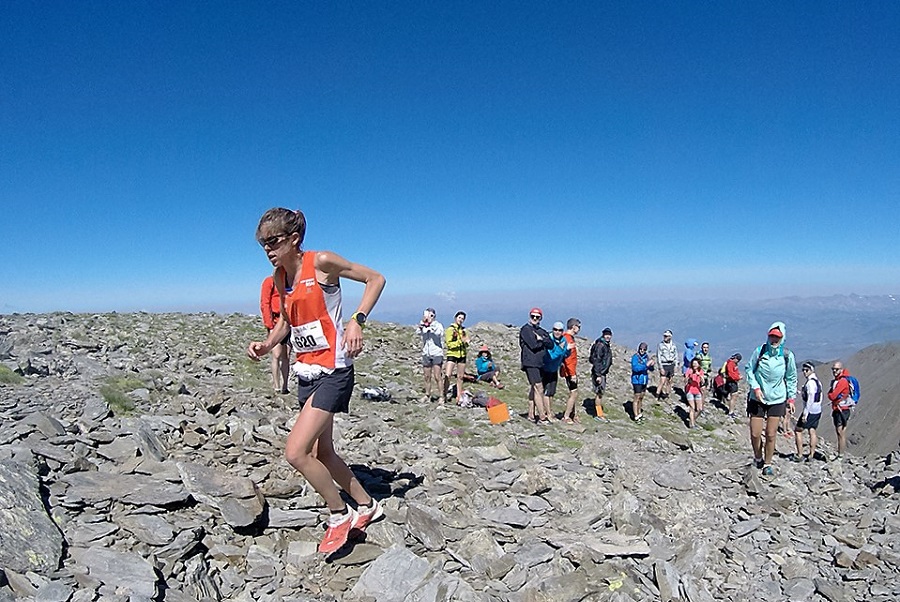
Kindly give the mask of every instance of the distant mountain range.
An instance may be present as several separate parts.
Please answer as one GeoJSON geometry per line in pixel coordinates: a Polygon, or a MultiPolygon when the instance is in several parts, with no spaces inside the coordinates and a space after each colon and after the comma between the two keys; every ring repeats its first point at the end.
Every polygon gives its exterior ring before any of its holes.
{"type": "Polygon", "coordinates": [[[641,341],[647,341],[653,350],[664,329],[672,329],[678,344],[691,337],[709,341],[714,359],[718,361],[737,351],[746,357],[765,340],[768,326],[778,319],[787,325],[787,344],[800,360],[810,359],[824,361],[845,357],[869,345],[900,339],[900,300],[894,295],[863,296],[854,294],[812,297],[794,296],[762,300],[681,299],[665,300],[653,299],[604,301],[600,290],[563,293],[517,293],[437,295],[392,299],[388,296],[379,304],[375,319],[407,324],[416,324],[424,307],[430,306],[438,309],[438,317],[446,326],[458,309],[467,311],[470,325],[479,320],[519,325],[525,322],[529,308],[534,304],[543,307],[546,328],[554,321],[578,316],[583,323],[582,335],[593,338],[607,325],[614,331],[614,341],[633,348],[641,341]]]}

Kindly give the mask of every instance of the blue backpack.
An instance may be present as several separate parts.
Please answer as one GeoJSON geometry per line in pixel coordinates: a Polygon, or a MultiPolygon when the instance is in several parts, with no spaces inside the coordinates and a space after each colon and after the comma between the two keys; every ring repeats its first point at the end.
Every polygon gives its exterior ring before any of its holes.
{"type": "Polygon", "coordinates": [[[860,394],[860,386],[858,381],[853,375],[849,375],[845,377],[847,379],[850,389],[850,397],[855,405],[859,404],[860,394]]]}

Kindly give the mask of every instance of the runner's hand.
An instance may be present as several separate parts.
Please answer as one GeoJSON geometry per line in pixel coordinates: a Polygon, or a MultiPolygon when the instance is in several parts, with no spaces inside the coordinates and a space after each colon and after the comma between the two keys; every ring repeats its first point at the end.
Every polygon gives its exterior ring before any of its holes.
{"type": "Polygon", "coordinates": [[[270,350],[266,348],[265,342],[254,341],[249,344],[247,350],[247,354],[249,358],[255,361],[258,361],[270,350]]]}
{"type": "Polygon", "coordinates": [[[342,345],[349,357],[354,358],[359,355],[363,347],[363,338],[361,326],[354,320],[350,320],[345,328],[342,345]]]}

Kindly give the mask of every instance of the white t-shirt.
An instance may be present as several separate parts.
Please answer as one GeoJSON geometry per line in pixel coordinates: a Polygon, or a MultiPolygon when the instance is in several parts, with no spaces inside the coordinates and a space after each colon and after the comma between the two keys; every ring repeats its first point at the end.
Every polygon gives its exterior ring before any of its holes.
{"type": "Polygon", "coordinates": [[[823,393],[821,385],[817,377],[813,374],[807,381],[804,386],[805,396],[806,400],[804,405],[803,416],[806,417],[810,414],[821,414],[822,410],[822,397],[823,393]]]}

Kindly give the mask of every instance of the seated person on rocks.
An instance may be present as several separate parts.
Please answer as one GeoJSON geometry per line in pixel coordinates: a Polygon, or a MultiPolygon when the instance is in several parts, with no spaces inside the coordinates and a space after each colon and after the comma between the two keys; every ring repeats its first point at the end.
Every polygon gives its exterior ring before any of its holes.
{"type": "Polygon", "coordinates": [[[493,360],[489,349],[486,345],[482,345],[476,358],[475,362],[477,373],[477,381],[486,382],[499,389],[503,389],[503,385],[499,382],[498,377],[500,371],[496,364],[493,360]]]}

